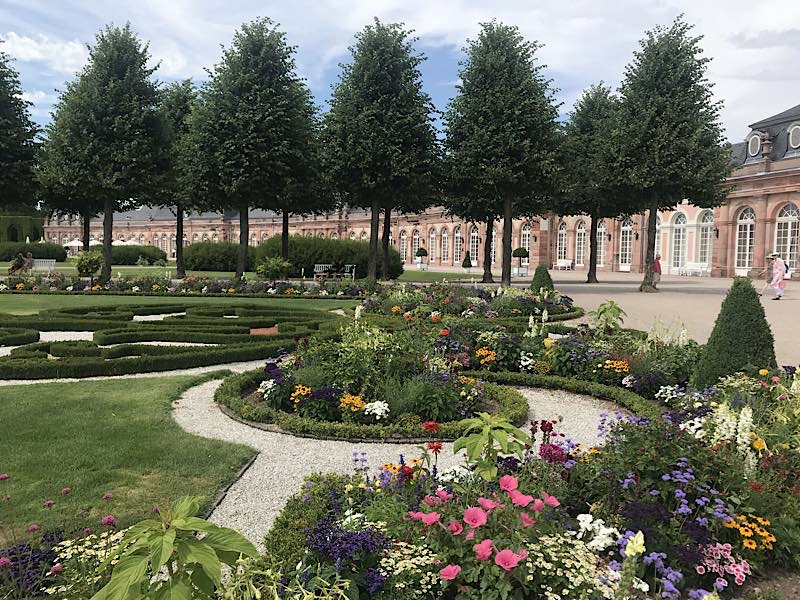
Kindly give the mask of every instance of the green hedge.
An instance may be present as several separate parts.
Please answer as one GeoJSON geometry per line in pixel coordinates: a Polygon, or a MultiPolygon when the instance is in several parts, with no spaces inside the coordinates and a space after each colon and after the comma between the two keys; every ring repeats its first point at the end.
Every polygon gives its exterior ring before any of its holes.
{"type": "MultiPolygon", "coordinates": [[[[39,241],[43,237],[44,223],[44,217],[34,214],[16,214],[0,213],[0,242],[24,242],[27,237],[33,242],[39,241]],[[16,239],[11,239],[14,229],[16,232],[16,239]]],[[[24,208],[22,212],[28,212],[24,208]]]]}
{"type": "Polygon", "coordinates": [[[139,258],[145,258],[151,265],[158,261],[166,261],[166,253],[162,250],[156,247],[148,245],[128,245],[124,246],[112,246],[112,263],[115,265],[136,265],[139,258]]]}
{"type": "Polygon", "coordinates": [[[20,253],[26,256],[30,251],[34,259],[54,259],[59,262],[64,262],[67,256],[67,252],[65,248],[57,244],[49,243],[32,243],[2,242],[0,245],[0,261],[10,261],[20,253]]]}
{"type": "Polygon", "coordinates": [[[39,331],[33,329],[14,327],[0,327],[0,346],[14,346],[38,342],[39,338],[39,331]]]}
{"type": "MultiPolygon", "coordinates": [[[[239,244],[231,242],[194,242],[184,248],[184,261],[186,270],[203,271],[236,271],[239,249],[239,244]]],[[[255,251],[254,247],[248,247],[248,258],[246,270],[253,270],[255,266],[255,251]]]]}
{"type": "MultiPolygon", "coordinates": [[[[265,406],[254,406],[245,396],[255,390],[264,378],[264,370],[257,370],[235,375],[224,380],[215,395],[215,401],[246,421],[271,424],[281,431],[295,435],[323,439],[337,439],[354,441],[365,440],[381,440],[387,442],[407,443],[426,440],[420,425],[386,424],[388,425],[344,423],[320,421],[291,414],[265,406]]],[[[504,416],[514,423],[521,424],[526,419],[528,411],[527,400],[518,392],[512,389],[489,384],[487,388],[498,407],[497,413],[504,416]]],[[[464,434],[464,427],[460,421],[451,421],[442,423],[436,439],[453,440],[464,434]]]]}
{"type": "Polygon", "coordinates": [[[572,378],[508,372],[489,372],[481,371],[463,373],[468,376],[483,378],[486,382],[492,382],[497,384],[550,389],[558,389],[591,396],[616,403],[639,417],[658,418],[662,415],[663,411],[657,403],[623,388],[572,378]]]}
{"type": "MultiPolygon", "coordinates": [[[[367,267],[369,256],[369,242],[350,240],[334,240],[323,238],[299,236],[289,236],[289,255],[288,259],[292,265],[289,277],[300,277],[303,269],[306,277],[313,277],[315,264],[328,264],[339,263],[356,265],[356,278],[363,278],[367,276],[367,267]]],[[[274,236],[256,248],[256,256],[257,262],[266,257],[277,257],[281,255],[281,236],[274,236]]],[[[397,250],[390,246],[389,251],[389,278],[396,279],[403,271],[402,258],[397,250]]],[[[382,252],[378,253],[378,272],[381,273],[382,257],[382,252]]]]}

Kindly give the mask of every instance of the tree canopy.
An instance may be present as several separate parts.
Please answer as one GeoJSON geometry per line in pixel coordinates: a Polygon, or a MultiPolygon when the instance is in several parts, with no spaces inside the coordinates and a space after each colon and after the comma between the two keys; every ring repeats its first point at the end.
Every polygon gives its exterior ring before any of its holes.
{"type": "Polygon", "coordinates": [[[425,58],[414,50],[412,33],[400,24],[385,24],[377,20],[356,35],[356,42],[350,49],[353,61],[343,66],[324,120],[325,163],[335,192],[344,204],[371,209],[370,254],[367,277],[376,278],[379,221],[380,211],[397,207],[407,208],[412,203],[419,211],[436,199],[439,150],[432,121],[432,106],[429,96],[423,91],[419,66],[425,58]]]}
{"type": "MultiPolygon", "coordinates": [[[[469,219],[481,214],[486,219],[503,217],[503,235],[502,284],[511,285],[512,221],[515,217],[543,213],[550,205],[557,162],[557,108],[550,83],[542,74],[543,66],[536,57],[538,45],[525,39],[516,27],[492,21],[483,24],[477,39],[469,41],[459,75],[461,81],[445,115],[447,131],[445,143],[451,194],[456,197],[451,204],[452,211],[469,219]]],[[[485,243],[491,244],[491,235],[487,232],[485,243]]]]}

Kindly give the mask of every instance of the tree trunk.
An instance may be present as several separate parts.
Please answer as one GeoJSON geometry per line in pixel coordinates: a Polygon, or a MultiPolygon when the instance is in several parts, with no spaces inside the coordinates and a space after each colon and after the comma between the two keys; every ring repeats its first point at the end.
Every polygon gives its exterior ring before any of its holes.
{"type": "Polygon", "coordinates": [[[645,260],[645,264],[646,268],[643,280],[639,288],[639,292],[658,292],[654,284],[653,269],[656,247],[656,230],[659,204],[657,200],[653,200],[649,210],[647,232],[647,240],[645,260]]]}
{"type": "Polygon", "coordinates": [[[494,218],[489,216],[486,220],[486,232],[484,244],[484,255],[483,259],[484,265],[484,271],[482,281],[484,283],[494,283],[492,272],[491,250],[493,234],[492,236],[493,228],[494,218]]]}
{"type": "Polygon", "coordinates": [[[586,283],[598,283],[597,274],[597,252],[598,248],[597,237],[597,232],[599,224],[599,218],[597,214],[591,214],[590,233],[589,232],[590,241],[590,248],[589,265],[586,283]]]}
{"type": "Polygon", "coordinates": [[[100,277],[100,282],[105,283],[109,281],[111,277],[112,257],[113,227],[114,202],[110,200],[105,200],[103,212],[103,265],[100,277]]]}
{"type": "Polygon", "coordinates": [[[502,247],[502,266],[501,285],[504,287],[511,287],[512,236],[513,219],[512,212],[512,200],[510,196],[504,197],[504,205],[502,247]]]}
{"type": "Polygon", "coordinates": [[[184,220],[184,211],[183,207],[180,203],[176,203],[176,238],[175,247],[176,269],[176,278],[181,279],[186,277],[183,254],[184,220]]]}
{"type": "Polygon", "coordinates": [[[89,243],[90,241],[90,231],[91,215],[87,214],[82,215],[82,240],[83,246],[82,250],[87,253],[90,249],[89,243]]]}
{"type": "Polygon", "coordinates": [[[289,211],[283,209],[282,214],[281,253],[281,256],[283,259],[288,261],[289,257],[289,211]]]}
{"type": "Polygon", "coordinates": [[[373,200],[371,207],[371,215],[370,232],[369,249],[368,270],[367,277],[372,280],[377,279],[377,256],[378,248],[379,226],[379,218],[381,210],[378,200],[373,200]]]}
{"type": "Polygon", "coordinates": [[[391,218],[391,208],[384,208],[384,218],[382,238],[382,253],[381,276],[382,280],[389,280],[389,250],[390,240],[391,218]]]}
{"type": "Polygon", "coordinates": [[[239,281],[243,276],[247,268],[249,231],[249,207],[246,205],[240,208],[239,213],[240,230],[239,241],[239,253],[235,278],[239,281]]]}

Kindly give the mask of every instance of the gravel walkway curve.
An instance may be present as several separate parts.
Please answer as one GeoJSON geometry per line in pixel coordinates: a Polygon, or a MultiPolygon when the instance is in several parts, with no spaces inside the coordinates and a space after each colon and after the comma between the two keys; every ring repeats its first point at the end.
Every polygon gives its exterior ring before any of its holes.
{"type": "MultiPolygon", "coordinates": [[[[211,520],[221,525],[238,529],[255,544],[261,546],[264,536],[288,498],[298,491],[306,475],[316,472],[352,473],[352,452],[366,452],[371,468],[387,462],[396,462],[400,453],[413,457],[417,451],[416,445],[322,441],[265,431],[242,424],[225,416],[214,402],[213,395],[221,381],[210,381],[188,389],[173,406],[173,415],[178,424],[187,431],[199,436],[248,445],[259,452],[255,461],[239,480],[234,483],[211,516],[211,520]]],[[[619,410],[616,405],[572,393],[539,389],[518,388],[529,400],[530,418],[562,419],[559,430],[576,441],[589,445],[597,443],[597,428],[601,412],[619,410]]],[[[440,469],[459,464],[462,460],[452,454],[452,444],[445,444],[439,459],[440,469]]]]}

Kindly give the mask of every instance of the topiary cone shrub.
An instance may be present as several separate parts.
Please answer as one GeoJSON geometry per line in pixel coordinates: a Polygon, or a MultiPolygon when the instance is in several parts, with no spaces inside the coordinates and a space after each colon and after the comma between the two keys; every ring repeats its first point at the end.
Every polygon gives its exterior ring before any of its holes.
{"type": "Polygon", "coordinates": [[[720,377],[726,376],[749,367],[755,369],[776,367],[776,360],[774,350],[774,338],[756,291],[748,278],[736,278],[727,294],[696,370],[695,383],[699,388],[715,385],[720,377]]]}
{"type": "Polygon", "coordinates": [[[543,264],[536,267],[530,288],[533,292],[538,292],[543,288],[550,291],[554,291],[554,285],[548,270],[543,264]]]}

